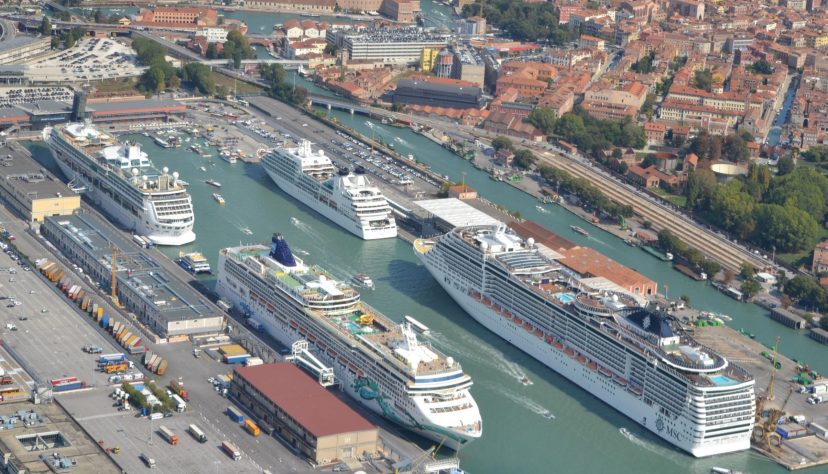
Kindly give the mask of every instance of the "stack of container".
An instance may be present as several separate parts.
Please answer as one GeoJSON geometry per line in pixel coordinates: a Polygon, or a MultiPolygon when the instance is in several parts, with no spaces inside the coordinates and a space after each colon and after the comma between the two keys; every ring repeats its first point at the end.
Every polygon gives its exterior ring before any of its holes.
{"type": "Polygon", "coordinates": [[[229,364],[240,363],[244,363],[250,356],[242,346],[235,344],[230,345],[226,345],[219,348],[219,352],[222,354],[224,362],[229,364]]]}
{"type": "Polygon", "coordinates": [[[85,383],[81,381],[76,377],[66,377],[64,378],[54,379],[50,381],[52,388],[53,392],[62,392],[72,390],[76,390],[85,387],[85,383]]]}
{"type": "Polygon", "coordinates": [[[147,351],[144,356],[144,364],[147,369],[159,375],[163,375],[168,367],[168,362],[164,359],[157,355],[149,351],[147,351]]]}

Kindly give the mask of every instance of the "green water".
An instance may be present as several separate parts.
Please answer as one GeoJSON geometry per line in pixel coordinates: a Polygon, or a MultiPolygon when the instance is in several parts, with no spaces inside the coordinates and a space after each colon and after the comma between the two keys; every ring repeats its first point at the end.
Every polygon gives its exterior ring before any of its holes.
{"type": "MultiPolygon", "coordinates": [[[[323,266],[342,279],[363,271],[374,279],[377,289],[363,293],[363,298],[398,322],[408,313],[433,329],[432,343],[461,361],[476,383],[472,391],[482,410],[485,436],[461,451],[462,466],[474,473],[515,472],[622,472],[653,473],[676,472],[705,473],[713,466],[725,466],[752,473],[782,472],[778,467],[751,451],[698,461],[670,447],[632,421],[478,325],[448,297],[418,261],[409,245],[399,239],[365,242],[338,228],[277,189],[258,165],[229,164],[217,158],[205,159],[185,149],[161,149],[144,136],[134,136],[151,155],[155,163],[181,173],[181,178],[189,182],[196,209],[196,243],[187,247],[163,249],[168,256],[176,258],[179,250],[200,250],[216,265],[218,248],[244,243],[268,242],[272,232],[282,232],[298,256],[323,266]],[[220,206],[211,198],[216,189],[203,182],[210,177],[222,183],[226,205],[220,206]],[[519,381],[524,375],[535,383],[524,387],[519,381]],[[240,231],[247,226],[254,232],[249,236],[240,231]],[[631,436],[621,434],[622,426],[630,430],[631,436]],[[554,419],[542,416],[549,411],[554,419]]],[[[489,180],[486,175],[429,141],[408,131],[366,122],[364,117],[335,114],[341,121],[370,134],[371,130],[405,154],[412,153],[438,171],[458,180],[464,171],[468,183],[489,199],[507,205],[572,240],[590,246],[670,287],[670,295],[687,294],[695,306],[732,315],[734,327],[746,327],[765,343],[782,334],[781,352],[810,362],[820,370],[827,370],[826,348],[768,319],[760,308],[735,302],[705,285],[681,276],[667,265],[640,250],[627,247],[620,240],[552,205],[545,214],[535,211],[536,200],[506,185],[489,180]],[[585,238],[568,230],[571,223],[587,228],[592,237],[585,238]]],[[[33,153],[48,166],[50,159],[44,147],[32,144],[33,153]]]]}

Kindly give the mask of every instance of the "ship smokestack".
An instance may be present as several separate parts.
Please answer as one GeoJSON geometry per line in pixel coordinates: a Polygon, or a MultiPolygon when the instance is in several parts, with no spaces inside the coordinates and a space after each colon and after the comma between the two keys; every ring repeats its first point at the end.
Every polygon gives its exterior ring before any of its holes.
{"type": "Polygon", "coordinates": [[[83,122],[86,118],[87,92],[83,90],[76,92],[74,96],[71,115],[71,120],[74,122],[83,122]]]}
{"type": "Polygon", "coordinates": [[[286,241],[285,241],[281,233],[274,233],[272,237],[272,243],[270,255],[274,259],[281,264],[287,267],[294,267],[297,265],[293,255],[286,241]]]}

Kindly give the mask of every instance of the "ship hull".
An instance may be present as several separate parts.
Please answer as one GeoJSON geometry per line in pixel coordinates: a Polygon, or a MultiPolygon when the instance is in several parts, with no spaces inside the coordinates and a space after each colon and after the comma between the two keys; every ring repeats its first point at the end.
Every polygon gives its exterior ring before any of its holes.
{"type": "MultiPolygon", "coordinates": [[[[146,207],[142,210],[143,216],[136,216],[119,205],[114,200],[104,193],[96,186],[84,179],[87,190],[85,194],[94,204],[102,209],[120,224],[136,234],[147,236],[155,245],[174,246],[184,245],[195,241],[196,236],[192,229],[192,221],[186,228],[173,231],[169,231],[162,229],[152,228],[150,224],[159,224],[151,210],[146,207]]],[[[59,156],[59,152],[51,148],[53,158],[63,173],[70,181],[79,178],[78,174],[65,163],[66,158],[59,156]]]]}
{"type": "MultiPolygon", "coordinates": [[[[348,370],[342,362],[342,357],[337,358],[330,356],[328,352],[321,349],[305,335],[298,332],[301,326],[295,327],[273,316],[260,306],[231,289],[227,282],[221,260],[216,290],[222,299],[245,311],[252,318],[261,324],[261,328],[277,341],[287,347],[300,340],[308,341],[309,347],[317,358],[328,367],[333,368],[337,383],[346,394],[371,411],[396,424],[455,451],[480,436],[455,430],[438,427],[422,413],[415,409],[403,409],[396,403],[387,401],[408,397],[403,386],[399,385],[399,393],[393,393],[389,390],[380,389],[379,393],[367,396],[362,383],[365,379],[348,370]]],[[[320,333],[316,333],[317,341],[330,343],[320,333]]],[[[371,368],[366,368],[366,378],[372,378],[371,368]]]]}
{"type": "Polygon", "coordinates": [[[320,201],[318,195],[314,195],[300,190],[294,183],[271,171],[266,165],[264,169],[276,185],[285,192],[341,227],[359,237],[365,240],[376,240],[380,239],[393,238],[397,236],[397,226],[375,229],[367,225],[362,225],[346,216],[320,201]]]}
{"type": "Polygon", "coordinates": [[[467,289],[457,289],[445,274],[431,264],[427,258],[422,258],[423,263],[445,291],[474,319],[488,329],[539,361],[661,438],[671,444],[697,457],[703,457],[750,449],[750,435],[726,438],[717,443],[708,442],[700,445],[692,442],[694,421],[683,417],[673,418],[660,416],[656,404],[648,405],[643,398],[634,394],[628,389],[578,361],[561,350],[539,338],[519,325],[507,319],[481,302],[468,295],[467,289]]]}

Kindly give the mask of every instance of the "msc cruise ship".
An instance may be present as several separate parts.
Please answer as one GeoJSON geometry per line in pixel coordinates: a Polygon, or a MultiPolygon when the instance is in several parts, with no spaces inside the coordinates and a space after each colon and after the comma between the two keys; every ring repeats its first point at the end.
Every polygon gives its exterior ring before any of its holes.
{"type": "Polygon", "coordinates": [[[140,235],[144,235],[158,245],[183,245],[194,241],[196,237],[193,231],[194,215],[192,201],[177,172],[170,173],[166,167],[160,172],[154,168],[147,155],[137,144],[120,143],[113,137],[99,130],[89,123],[71,123],[44,130],[44,138],[48,143],[57,164],[74,185],[85,190],[88,197],[125,227],[140,235]]]}
{"type": "Polygon", "coordinates": [[[290,347],[294,342],[305,340],[320,362],[333,369],[337,381],[346,393],[377,413],[402,426],[454,449],[481,436],[482,422],[477,404],[469,391],[473,381],[457,361],[418,339],[409,323],[397,324],[360,300],[360,294],[346,283],[338,281],[320,267],[307,265],[292,253],[282,235],[274,234],[270,248],[260,245],[221,249],[216,290],[222,299],[232,304],[257,321],[278,341],[290,347]]]}
{"type": "Polygon", "coordinates": [[[460,227],[434,240],[416,240],[413,248],[436,280],[469,315],[489,329],[670,443],[698,457],[748,449],[754,422],[755,399],[753,378],[743,369],[689,337],[671,317],[655,308],[648,308],[635,296],[618,289],[613,291],[594,279],[580,279],[539,250],[532,239],[522,239],[504,225],[460,227]]]}
{"type": "Polygon", "coordinates": [[[330,159],[320,149],[314,154],[309,140],[303,140],[298,148],[278,148],[266,154],[262,160],[263,167],[272,180],[284,191],[342,227],[365,240],[392,238],[397,236],[397,227],[391,208],[386,199],[378,188],[372,185],[364,174],[338,173],[330,159]]]}

